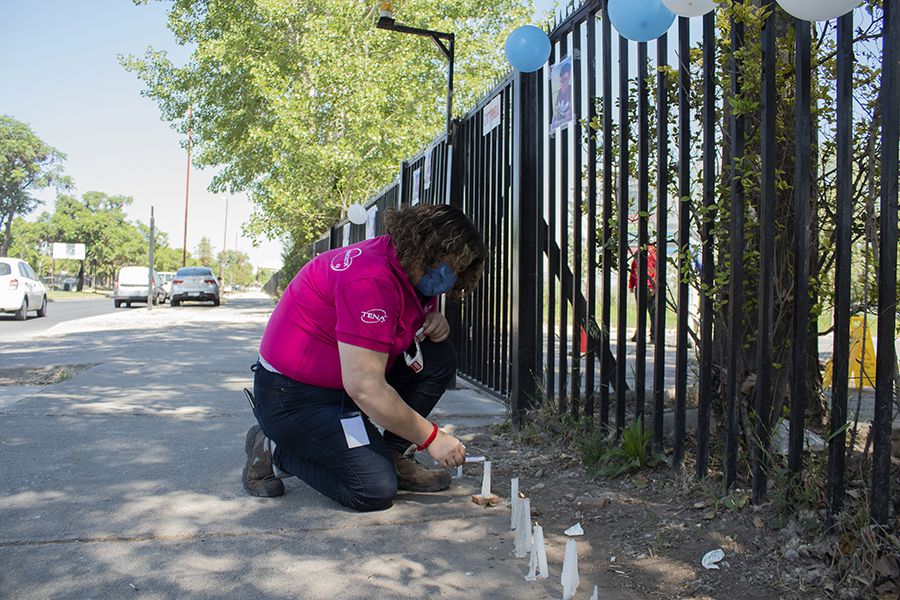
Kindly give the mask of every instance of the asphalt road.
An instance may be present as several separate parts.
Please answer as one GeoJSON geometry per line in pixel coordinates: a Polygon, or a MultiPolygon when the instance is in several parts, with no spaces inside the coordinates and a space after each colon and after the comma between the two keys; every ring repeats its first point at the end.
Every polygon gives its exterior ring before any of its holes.
{"type": "Polygon", "coordinates": [[[101,298],[103,299],[73,300],[50,302],[48,306],[48,316],[41,318],[36,317],[34,312],[29,312],[27,320],[23,322],[14,320],[13,314],[0,313],[0,340],[10,340],[17,339],[23,336],[30,336],[42,333],[56,324],[72,320],[113,312],[117,310],[136,310],[147,309],[142,305],[135,305],[135,308],[129,309],[124,308],[116,309],[111,298],[101,298]]]}

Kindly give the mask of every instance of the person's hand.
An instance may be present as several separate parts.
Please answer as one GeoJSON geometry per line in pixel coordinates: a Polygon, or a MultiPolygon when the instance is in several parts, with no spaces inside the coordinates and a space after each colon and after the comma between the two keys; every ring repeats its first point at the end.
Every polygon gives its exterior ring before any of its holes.
{"type": "Polygon", "coordinates": [[[441,342],[445,340],[449,337],[450,329],[448,322],[442,313],[436,311],[427,314],[423,326],[423,334],[434,342],[441,342]]]}
{"type": "Polygon", "coordinates": [[[455,467],[464,463],[465,457],[465,447],[456,437],[439,430],[437,436],[427,448],[429,455],[440,465],[444,467],[455,467]]]}

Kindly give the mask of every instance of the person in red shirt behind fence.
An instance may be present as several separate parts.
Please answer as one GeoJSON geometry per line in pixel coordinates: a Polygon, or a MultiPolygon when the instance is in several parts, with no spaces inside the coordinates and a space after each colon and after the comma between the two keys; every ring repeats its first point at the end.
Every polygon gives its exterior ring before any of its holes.
{"type": "Polygon", "coordinates": [[[422,204],[386,214],[387,235],[323,253],[306,264],[288,286],[274,310],[263,335],[254,372],[254,414],[259,422],[248,430],[245,442],[247,460],[242,476],[244,488],[254,496],[273,497],[285,494],[282,478],[293,474],[321,493],[352,509],[363,511],[389,508],[398,488],[413,491],[440,491],[450,486],[450,473],[445,469],[428,469],[413,459],[411,449],[425,450],[443,468],[463,464],[466,450],[459,440],[426,419],[457,372],[457,352],[449,340],[449,322],[437,309],[437,297],[447,292],[459,299],[471,292],[480,278],[487,254],[479,233],[458,207],[422,204]],[[373,421],[385,429],[382,434],[373,421]]]}
{"type": "MultiPolygon", "coordinates": [[[[648,288],[647,305],[649,316],[650,344],[655,344],[656,310],[655,287],[657,256],[657,250],[655,245],[648,245],[647,250],[647,284],[648,288]]],[[[638,280],[638,254],[632,260],[628,285],[629,290],[633,291],[637,300],[638,290],[637,284],[638,280]]],[[[637,330],[631,339],[636,342],[637,330]]]]}

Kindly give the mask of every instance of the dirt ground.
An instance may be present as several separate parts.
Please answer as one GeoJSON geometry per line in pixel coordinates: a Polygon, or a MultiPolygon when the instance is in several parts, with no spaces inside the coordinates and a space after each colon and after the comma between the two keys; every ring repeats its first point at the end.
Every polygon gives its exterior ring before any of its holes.
{"type": "MultiPolygon", "coordinates": [[[[554,441],[551,436],[525,441],[506,426],[479,429],[466,443],[468,455],[485,454],[492,462],[492,492],[508,499],[511,477],[518,477],[520,493],[531,499],[533,520],[544,527],[549,559],[561,565],[565,540],[562,531],[579,522],[586,533],[578,539],[580,591],[589,590],[601,579],[649,598],[733,599],[900,598],[900,549],[895,528],[873,552],[864,554],[865,545],[845,536],[823,535],[818,524],[822,514],[804,510],[789,520],[770,503],[754,507],[749,501],[749,490],[736,490],[724,499],[720,478],[698,483],[689,464],[680,474],[664,467],[614,479],[591,477],[581,462],[580,450],[554,441]],[[719,570],[708,570],[701,565],[702,556],[719,547],[726,553],[719,570]]],[[[469,466],[464,477],[481,479],[481,469],[469,466]]]]}
{"type": "Polygon", "coordinates": [[[96,366],[93,364],[72,364],[68,365],[56,365],[40,367],[22,368],[0,368],[0,386],[15,386],[49,385],[68,379],[78,372],[96,366]]]}

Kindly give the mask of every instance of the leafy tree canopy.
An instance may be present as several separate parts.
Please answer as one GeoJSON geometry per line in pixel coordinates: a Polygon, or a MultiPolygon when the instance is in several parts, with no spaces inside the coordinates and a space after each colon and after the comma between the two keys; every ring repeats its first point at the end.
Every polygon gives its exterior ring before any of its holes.
{"type": "Polygon", "coordinates": [[[66,156],[47,144],[36,135],[27,124],[5,115],[0,115],[0,227],[4,232],[0,242],[0,256],[6,256],[9,252],[12,236],[11,230],[12,222],[16,216],[28,214],[36,208],[40,202],[31,195],[31,191],[54,185],[62,189],[71,187],[71,180],[62,173],[62,164],[66,156]]]}
{"type": "MultiPolygon", "coordinates": [[[[212,184],[213,192],[248,192],[257,208],[249,226],[250,233],[274,236],[287,235],[296,246],[310,242],[350,204],[365,200],[371,191],[391,181],[400,162],[443,130],[447,81],[445,60],[428,39],[375,29],[374,4],[350,0],[234,0],[175,0],[169,13],[169,25],[178,43],[195,47],[189,62],[181,67],[173,64],[164,51],[149,49],[143,57],[120,57],[121,63],[145,84],[144,94],[157,101],[163,117],[186,136],[190,126],[198,164],[220,168],[212,184]]],[[[396,4],[395,18],[406,25],[456,33],[455,102],[457,112],[473,103],[508,68],[501,52],[508,31],[526,21],[532,10],[528,0],[419,0],[396,4]]]]}

